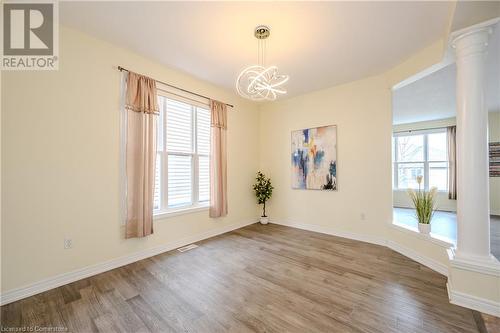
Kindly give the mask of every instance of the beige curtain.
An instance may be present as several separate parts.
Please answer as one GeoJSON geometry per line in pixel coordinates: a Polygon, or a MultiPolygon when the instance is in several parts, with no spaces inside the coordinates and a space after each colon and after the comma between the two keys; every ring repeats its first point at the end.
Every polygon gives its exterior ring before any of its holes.
{"type": "Polygon", "coordinates": [[[226,141],[227,119],[227,108],[225,104],[217,101],[211,100],[210,102],[211,114],[211,145],[210,168],[210,208],[209,213],[210,217],[214,218],[226,216],[228,211],[227,194],[227,160],[226,141]]]}
{"type": "Polygon", "coordinates": [[[157,101],[156,83],[153,79],[130,72],[127,79],[126,92],[127,133],[126,140],[126,181],[127,205],[126,238],[143,237],[153,233],[153,203],[155,168],[156,150],[156,134],[157,118],[159,111],[157,101]]]}
{"type": "Polygon", "coordinates": [[[447,129],[447,149],[449,165],[448,182],[448,198],[451,199],[456,200],[457,198],[456,161],[456,126],[448,126],[447,129]]]}

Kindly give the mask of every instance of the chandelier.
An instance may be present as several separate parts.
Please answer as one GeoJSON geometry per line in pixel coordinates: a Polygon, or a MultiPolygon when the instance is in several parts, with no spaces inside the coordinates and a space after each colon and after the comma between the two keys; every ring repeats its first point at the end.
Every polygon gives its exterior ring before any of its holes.
{"type": "Polygon", "coordinates": [[[271,101],[276,99],[279,94],[286,94],[286,90],[282,87],[284,83],[288,81],[289,77],[288,75],[279,74],[277,66],[273,66],[265,67],[266,40],[270,35],[270,29],[266,26],[257,26],[254,31],[254,35],[258,40],[258,65],[253,65],[246,68],[240,73],[236,81],[236,89],[241,96],[256,101],[270,100],[271,101]]]}

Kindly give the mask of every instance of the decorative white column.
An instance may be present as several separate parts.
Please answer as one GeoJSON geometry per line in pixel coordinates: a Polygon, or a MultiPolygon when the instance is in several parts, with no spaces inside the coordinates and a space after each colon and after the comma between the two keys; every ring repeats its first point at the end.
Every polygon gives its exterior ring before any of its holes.
{"type": "Polygon", "coordinates": [[[457,236],[457,248],[454,258],[478,263],[495,262],[496,260],[490,253],[489,185],[488,162],[488,114],[484,100],[484,84],[486,51],[491,28],[487,27],[476,27],[456,33],[451,43],[456,50],[457,76],[456,80],[457,98],[457,236]]]}

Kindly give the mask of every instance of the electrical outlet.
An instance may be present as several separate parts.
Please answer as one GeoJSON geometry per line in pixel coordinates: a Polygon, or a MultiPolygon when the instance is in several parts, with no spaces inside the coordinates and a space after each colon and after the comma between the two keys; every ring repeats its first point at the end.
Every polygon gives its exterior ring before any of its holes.
{"type": "Polygon", "coordinates": [[[73,239],[64,239],[64,249],[71,249],[73,245],[72,240],[73,239]]]}

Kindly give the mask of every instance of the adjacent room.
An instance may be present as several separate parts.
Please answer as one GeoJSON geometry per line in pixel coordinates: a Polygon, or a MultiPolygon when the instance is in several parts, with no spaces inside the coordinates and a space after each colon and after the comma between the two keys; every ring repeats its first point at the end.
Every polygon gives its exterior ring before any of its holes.
{"type": "MultiPolygon", "coordinates": [[[[436,210],[433,216],[431,237],[456,246],[457,240],[457,227],[456,214],[457,210],[456,159],[455,153],[451,148],[456,140],[456,64],[449,64],[424,77],[398,85],[393,91],[393,195],[394,215],[393,222],[396,226],[418,231],[418,221],[414,217],[416,211],[407,190],[412,190],[436,188],[436,210]],[[418,176],[423,176],[420,185],[417,181],[418,176]]],[[[488,136],[489,154],[493,154],[494,149],[499,146],[500,138],[500,53],[499,38],[494,38],[489,41],[490,50],[486,55],[486,65],[484,99],[485,107],[488,112],[488,136]]],[[[496,258],[500,258],[500,175],[496,172],[494,161],[492,158],[489,166],[490,238],[491,252],[496,258]]]]}
{"type": "Polygon", "coordinates": [[[500,2],[496,1],[227,1],[9,1],[2,1],[0,81],[1,85],[0,328],[1,332],[441,332],[500,333],[500,2]]]}

